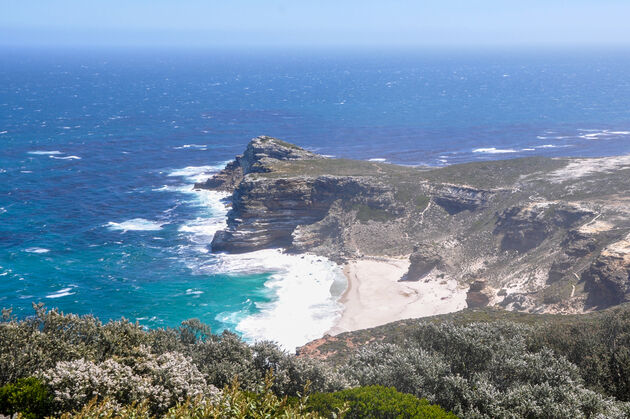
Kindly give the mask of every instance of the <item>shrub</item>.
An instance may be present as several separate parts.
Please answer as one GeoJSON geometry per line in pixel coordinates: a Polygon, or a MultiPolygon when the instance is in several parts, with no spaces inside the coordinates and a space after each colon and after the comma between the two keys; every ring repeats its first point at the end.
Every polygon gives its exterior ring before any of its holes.
{"type": "Polygon", "coordinates": [[[53,390],[55,404],[58,412],[65,412],[79,409],[94,398],[101,400],[107,399],[112,409],[145,400],[153,413],[165,412],[169,408],[188,399],[203,395],[211,395],[217,393],[213,386],[207,386],[203,376],[189,360],[179,353],[166,353],[159,356],[145,352],[135,358],[118,360],[110,359],[100,363],[82,359],[71,361],[61,361],[53,368],[42,373],[42,377],[53,390]]]}
{"type": "Polygon", "coordinates": [[[52,397],[47,387],[35,377],[30,377],[17,380],[15,384],[8,384],[0,388],[0,413],[9,416],[19,412],[25,418],[42,418],[52,413],[52,397]]]}
{"type": "Polygon", "coordinates": [[[360,385],[379,385],[390,386],[428,400],[465,417],[555,417],[559,418],[596,417],[623,417],[629,405],[617,402],[585,388],[579,369],[565,358],[545,348],[535,351],[529,349],[524,337],[533,329],[525,326],[499,322],[495,323],[477,323],[461,326],[450,324],[419,324],[403,344],[373,344],[358,351],[343,368],[345,375],[360,385]]]}
{"type": "Polygon", "coordinates": [[[447,418],[451,419],[457,417],[436,405],[432,405],[425,399],[419,399],[409,394],[402,394],[392,387],[374,386],[367,386],[330,393],[315,393],[308,398],[307,405],[309,410],[316,412],[326,417],[332,417],[339,412],[343,412],[343,418],[418,418],[432,419],[447,418]]]}

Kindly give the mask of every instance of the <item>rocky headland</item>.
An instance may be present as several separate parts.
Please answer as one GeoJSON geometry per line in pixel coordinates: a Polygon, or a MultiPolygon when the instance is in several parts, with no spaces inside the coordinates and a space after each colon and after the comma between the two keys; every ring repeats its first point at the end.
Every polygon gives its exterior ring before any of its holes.
{"type": "Polygon", "coordinates": [[[265,135],[251,140],[245,151],[216,175],[194,187],[233,193],[226,229],[214,235],[212,251],[243,252],[279,247],[295,253],[311,252],[343,264],[350,282],[345,298],[346,311],[335,332],[372,326],[405,318],[444,313],[470,307],[494,306],[514,311],[538,313],[578,313],[600,309],[630,301],[630,156],[585,159],[540,157],[469,163],[440,168],[408,167],[384,163],[327,158],[265,135]],[[366,314],[366,310],[378,311],[381,304],[384,315],[366,314]]]}

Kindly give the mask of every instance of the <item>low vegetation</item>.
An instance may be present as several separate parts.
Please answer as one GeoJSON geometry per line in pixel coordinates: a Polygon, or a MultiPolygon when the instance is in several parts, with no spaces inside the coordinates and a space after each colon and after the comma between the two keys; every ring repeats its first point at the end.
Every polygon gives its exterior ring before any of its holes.
{"type": "Polygon", "coordinates": [[[140,326],[121,319],[103,324],[95,317],[68,315],[36,305],[34,316],[19,321],[5,310],[0,328],[0,414],[22,413],[22,417],[36,418],[50,415],[81,418],[146,417],[188,418],[237,417],[339,417],[466,418],[523,417],[529,418],[630,417],[630,309],[624,308],[583,316],[537,316],[491,310],[471,311],[421,320],[407,321],[342,336],[344,344],[332,341],[320,347],[325,359],[319,360],[288,354],[269,341],[249,345],[228,331],[216,336],[199,321],[191,320],[174,329],[145,330],[140,326]]]}

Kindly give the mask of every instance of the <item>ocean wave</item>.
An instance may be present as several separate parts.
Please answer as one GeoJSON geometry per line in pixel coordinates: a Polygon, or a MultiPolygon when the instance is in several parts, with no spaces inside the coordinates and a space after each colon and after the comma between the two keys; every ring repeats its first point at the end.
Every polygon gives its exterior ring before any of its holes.
{"type": "Polygon", "coordinates": [[[538,136],[535,138],[542,140],[557,140],[574,138],[575,137],[567,136],[538,136]]]}
{"type": "Polygon", "coordinates": [[[186,145],[178,146],[174,147],[174,149],[200,149],[204,150],[207,149],[208,146],[206,145],[194,144],[184,144],[186,145]]]}
{"type": "Polygon", "coordinates": [[[224,274],[235,274],[270,273],[270,279],[264,284],[271,299],[269,303],[257,304],[258,313],[244,317],[236,315],[239,320],[235,328],[247,341],[272,340],[287,350],[293,350],[297,347],[322,336],[332,328],[341,314],[342,307],[338,299],[347,286],[347,281],[340,266],[323,257],[309,254],[297,255],[289,255],[277,249],[271,249],[236,255],[221,255],[212,269],[224,274]]]}
{"type": "Polygon", "coordinates": [[[37,247],[31,247],[24,249],[24,253],[25,252],[29,253],[42,254],[50,252],[50,250],[45,248],[37,247]]]}
{"type": "Polygon", "coordinates": [[[630,131],[622,131],[600,130],[591,130],[581,129],[580,132],[588,132],[585,134],[579,135],[578,137],[583,139],[596,140],[602,138],[616,136],[614,137],[621,136],[626,136],[630,135],[630,131]]]}
{"type": "Polygon", "coordinates": [[[196,183],[201,182],[205,180],[213,174],[223,169],[228,162],[225,162],[220,164],[215,165],[199,166],[189,166],[184,168],[176,169],[171,170],[168,174],[169,177],[180,177],[185,178],[188,182],[192,183],[196,183]]]}
{"type": "Polygon", "coordinates": [[[53,299],[59,298],[75,294],[75,292],[71,292],[73,288],[72,287],[68,287],[57,291],[51,294],[48,295],[44,298],[53,299]]]}
{"type": "MultiPolygon", "coordinates": [[[[228,208],[225,201],[231,194],[224,192],[201,190],[188,190],[192,197],[188,204],[202,208],[202,212],[195,219],[188,221],[180,226],[178,231],[187,237],[188,242],[193,246],[188,248],[197,254],[205,254],[209,253],[209,247],[216,232],[227,228],[227,216],[228,208]]],[[[196,256],[192,257],[196,260],[188,266],[194,271],[197,270],[196,256]]]]}
{"type": "Polygon", "coordinates": [[[53,155],[57,155],[64,154],[60,151],[56,150],[46,151],[48,150],[36,150],[34,151],[30,151],[26,154],[37,155],[49,155],[51,156],[53,155]]]}
{"type": "Polygon", "coordinates": [[[475,153],[500,154],[507,153],[513,153],[517,152],[517,150],[511,149],[498,149],[494,147],[490,147],[488,148],[481,148],[473,149],[472,152],[475,153]]]}
{"type": "Polygon", "coordinates": [[[48,156],[53,159],[66,160],[80,160],[81,158],[81,157],[73,155],[70,156],[58,157],[52,155],[48,156]]]}
{"type": "Polygon", "coordinates": [[[129,231],[154,231],[161,230],[163,225],[167,223],[162,223],[148,220],[141,218],[135,218],[120,223],[114,222],[108,222],[105,226],[114,231],[123,231],[123,233],[129,231]]]}
{"type": "Polygon", "coordinates": [[[171,192],[188,193],[192,191],[192,188],[190,184],[185,184],[187,185],[164,185],[161,187],[157,188],[153,188],[152,191],[157,192],[171,192]]]}
{"type": "MultiPolygon", "coordinates": [[[[597,129],[578,129],[576,134],[552,135],[540,135],[535,138],[542,140],[575,140],[579,139],[596,140],[605,138],[630,136],[630,131],[621,130],[597,129]]],[[[552,134],[550,131],[548,134],[552,134]]]]}
{"type": "Polygon", "coordinates": [[[388,160],[384,158],[371,158],[369,159],[368,160],[368,161],[373,162],[385,162],[388,160]]]}

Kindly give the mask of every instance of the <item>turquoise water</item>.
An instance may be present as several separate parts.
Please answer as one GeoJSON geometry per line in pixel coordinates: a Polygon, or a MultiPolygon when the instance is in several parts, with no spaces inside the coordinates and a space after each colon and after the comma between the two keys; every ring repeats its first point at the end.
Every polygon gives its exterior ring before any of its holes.
{"type": "Polygon", "coordinates": [[[630,153],[630,60],[625,52],[448,54],[422,53],[286,53],[230,54],[214,52],[4,51],[0,66],[0,306],[11,307],[20,316],[31,314],[31,302],[41,302],[67,312],[92,313],[104,319],[126,317],[149,327],[174,326],[186,318],[197,317],[218,331],[228,327],[251,339],[265,337],[287,341],[290,328],[279,316],[289,308],[314,324],[309,337],[323,332],[339,310],[332,297],[320,293],[339,281],[339,270],[326,262],[296,260],[274,254],[239,258],[209,253],[207,245],[224,218],[225,208],[218,195],[191,192],[192,182],[208,176],[245,147],[250,138],[262,134],[273,135],[328,155],[411,164],[443,165],[467,161],[535,155],[562,156],[596,156],[630,153]],[[288,287],[288,282],[312,271],[318,277],[311,293],[288,287]]]}

